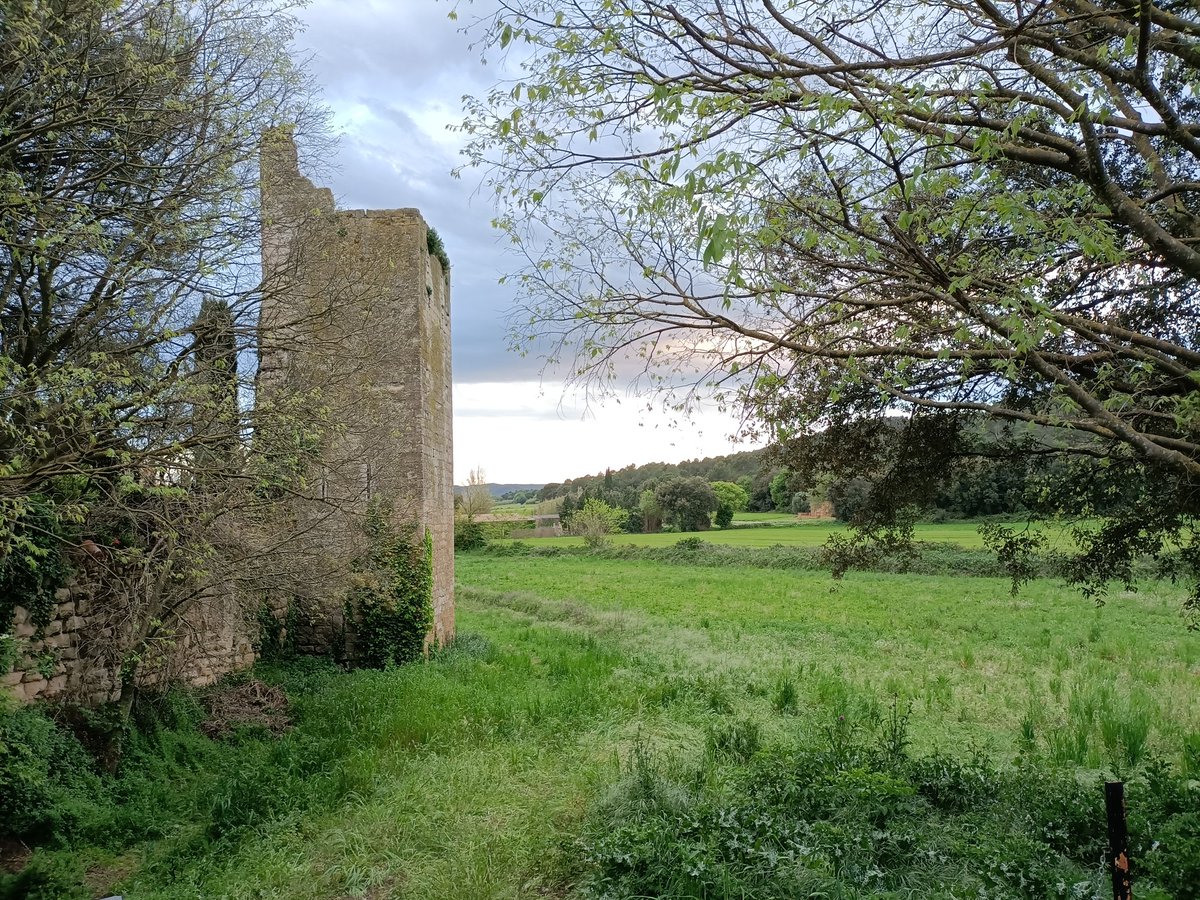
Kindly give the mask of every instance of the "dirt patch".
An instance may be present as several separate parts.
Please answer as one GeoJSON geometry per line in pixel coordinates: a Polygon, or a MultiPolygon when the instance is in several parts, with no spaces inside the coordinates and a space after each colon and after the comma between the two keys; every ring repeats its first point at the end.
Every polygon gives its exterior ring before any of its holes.
{"type": "Polygon", "coordinates": [[[84,879],[84,883],[94,897],[107,897],[113,895],[113,887],[131,876],[138,869],[139,861],[135,854],[130,853],[104,864],[96,864],[87,868],[84,879]]]}
{"type": "Polygon", "coordinates": [[[203,700],[209,716],[200,726],[201,731],[210,738],[219,739],[226,737],[236,729],[245,726],[262,728],[277,736],[291,729],[290,707],[286,694],[278,687],[269,685],[257,680],[251,680],[244,683],[220,688],[209,693],[203,700]]]}
{"type": "Polygon", "coordinates": [[[23,869],[29,858],[32,854],[32,850],[21,841],[10,838],[2,838],[0,842],[0,873],[16,873],[23,869]]]}

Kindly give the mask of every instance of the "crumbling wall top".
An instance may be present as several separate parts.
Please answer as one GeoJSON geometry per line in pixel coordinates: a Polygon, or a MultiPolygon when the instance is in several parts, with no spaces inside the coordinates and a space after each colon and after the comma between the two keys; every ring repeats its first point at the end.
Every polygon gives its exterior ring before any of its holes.
{"type": "Polygon", "coordinates": [[[300,172],[298,152],[294,137],[294,129],[289,126],[281,126],[265,130],[261,141],[260,170],[263,209],[269,215],[285,211],[286,206],[303,205],[305,215],[314,211],[331,214],[337,210],[332,191],[328,188],[318,187],[300,172]]]}

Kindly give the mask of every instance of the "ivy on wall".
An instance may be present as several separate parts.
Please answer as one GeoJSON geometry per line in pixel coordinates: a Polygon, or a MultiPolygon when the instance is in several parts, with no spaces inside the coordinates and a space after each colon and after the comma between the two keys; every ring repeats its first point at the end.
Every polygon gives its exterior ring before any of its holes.
{"type": "Polygon", "coordinates": [[[53,619],[56,607],[55,592],[69,581],[72,570],[62,551],[64,544],[61,521],[50,501],[35,496],[28,499],[20,513],[10,525],[8,547],[0,549],[0,635],[11,630],[17,605],[29,610],[34,624],[41,629],[53,619]]]}
{"type": "Polygon", "coordinates": [[[375,511],[368,515],[369,549],[360,563],[357,584],[351,589],[347,603],[347,621],[353,623],[354,643],[351,662],[361,667],[378,668],[406,663],[423,655],[425,637],[432,623],[433,554],[432,537],[429,529],[423,529],[423,539],[418,541],[396,533],[375,511]]]}
{"type": "Polygon", "coordinates": [[[299,620],[299,605],[293,600],[287,606],[282,618],[276,616],[265,601],[257,610],[257,638],[254,649],[260,659],[271,661],[293,659],[296,655],[296,633],[299,620]]]}
{"type": "Polygon", "coordinates": [[[427,249],[429,254],[438,260],[441,264],[445,277],[449,278],[450,267],[450,263],[448,255],[443,242],[435,228],[431,227],[427,229],[427,249]]]}

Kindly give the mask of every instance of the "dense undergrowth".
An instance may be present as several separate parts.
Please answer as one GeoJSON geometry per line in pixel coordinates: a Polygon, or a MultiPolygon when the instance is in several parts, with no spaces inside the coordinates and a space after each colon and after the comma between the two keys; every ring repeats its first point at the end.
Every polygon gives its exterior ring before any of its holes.
{"type": "MultiPolygon", "coordinates": [[[[346,673],[325,660],[301,659],[257,668],[253,674],[285,688],[298,726],[280,737],[255,726],[242,726],[220,741],[208,738],[200,727],[206,716],[202,692],[177,689],[163,695],[143,697],[135,706],[132,722],[123,727],[107,713],[37,707],[0,711],[0,840],[9,848],[37,849],[23,873],[0,877],[0,900],[28,897],[88,897],[127,870],[137,869],[138,883],[166,888],[180,878],[191,879],[207,857],[227,852],[268,827],[370,797],[388,764],[433,740],[459,740],[490,722],[519,727],[520,717],[479,708],[467,694],[468,685],[449,685],[459,667],[491,652],[486,640],[470,635],[426,666],[346,673]],[[111,774],[93,752],[114,742],[121,744],[119,763],[111,774]],[[397,703],[406,687],[421,691],[422,696],[397,703]]],[[[575,697],[575,710],[588,708],[575,697]]]]}
{"type": "MultiPolygon", "coordinates": [[[[1102,779],[1026,758],[1004,767],[979,754],[966,761],[943,755],[916,757],[906,751],[903,718],[894,712],[878,741],[866,740],[836,721],[801,744],[759,748],[753,723],[737,722],[709,733],[705,755],[691,762],[637,750],[622,779],[597,805],[580,838],[583,892],[599,900],[639,897],[768,900],[802,897],[843,898],[1104,898],[1111,889],[1104,863],[1106,842],[1102,779]]],[[[1129,786],[1133,859],[1137,860],[1139,898],[1200,897],[1200,788],[1154,763],[1141,770],[1129,786]]]]}
{"type": "MultiPolygon", "coordinates": [[[[162,696],[142,698],[135,706],[133,721],[125,727],[103,714],[30,707],[0,714],[0,838],[39,849],[26,873],[0,881],[0,898],[34,896],[34,884],[48,896],[92,896],[82,888],[87,868],[101,869],[131,847],[152,848],[145,861],[151,878],[167,878],[180,861],[199,856],[256,825],[296,811],[338,803],[363,786],[358,772],[343,764],[355,730],[345,727],[345,720],[331,720],[322,728],[310,705],[308,726],[276,739],[254,727],[238,729],[226,741],[211,740],[199,730],[206,713],[197,693],[176,690],[162,696]],[[91,744],[109,746],[114,740],[121,745],[119,764],[111,774],[91,753],[91,744]]],[[[334,669],[308,664],[274,672],[301,702],[313,685],[337,676],[334,669]]]]}
{"type": "Polygon", "coordinates": [[[611,711],[611,698],[600,686],[615,659],[592,639],[552,634],[534,635],[515,651],[499,649],[480,635],[467,634],[425,663],[348,673],[323,660],[300,659],[258,668],[247,675],[282,686],[290,699],[294,728],[280,737],[258,727],[243,727],[216,741],[203,733],[204,692],[178,690],[137,703],[134,722],[118,736],[124,748],[115,771],[109,774],[87,745],[108,746],[112,737],[106,717],[38,706],[0,712],[0,899],[93,897],[120,891],[139,898],[210,897],[331,897],[373,884],[386,867],[349,869],[317,859],[330,846],[330,830],[346,840],[355,828],[380,823],[365,811],[385,810],[389,825],[400,827],[414,854],[421,852],[428,813],[397,816],[398,795],[447,758],[486,773],[490,762],[478,756],[495,753],[500,768],[511,762],[512,748],[534,747],[538,756],[600,710],[611,711]],[[283,860],[267,852],[310,834],[315,847],[283,860]],[[309,865],[318,867],[319,878],[304,874],[309,865]],[[530,672],[530,651],[536,652],[537,669],[530,672]]]}

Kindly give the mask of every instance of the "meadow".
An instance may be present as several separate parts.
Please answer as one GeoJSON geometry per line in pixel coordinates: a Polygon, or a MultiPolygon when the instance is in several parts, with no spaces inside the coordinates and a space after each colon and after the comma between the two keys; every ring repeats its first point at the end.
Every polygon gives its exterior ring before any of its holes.
{"type": "MultiPolygon", "coordinates": [[[[712,529],[698,534],[705,542],[742,547],[764,547],[775,546],[820,547],[834,534],[850,534],[849,526],[830,519],[798,520],[793,516],[779,513],[763,514],[742,513],[737,515],[751,518],[734,519],[746,526],[753,522],[770,523],[765,527],[734,527],[726,529],[712,529]]],[[[955,544],[965,548],[979,548],[983,546],[976,522],[921,524],[915,527],[914,536],[917,541],[955,544]]],[[[678,533],[660,532],[649,534],[614,534],[609,539],[613,544],[648,547],[669,547],[685,536],[678,533]]],[[[584,538],[575,536],[529,539],[539,546],[584,546],[584,538]]]]}
{"type": "Polygon", "coordinates": [[[1179,589],[1153,582],[1097,608],[1057,582],[1041,578],[1014,597],[1003,579],[852,573],[839,582],[820,572],[714,568],[581,556],[513,558],[484,552],[457,557],[459,642],[426,663],[380,672],[344,673],[315,662],[261,668],[256,674],[288,689],[297,727],[280,739],[242,733],[214,742],[196,733],[194,702],[179,699],[146,730],[119,779],[64,790],[59,850],[38,854],[50,864],[82,867],[93,892],[111,890],[142,898],[412,898],[913,896],[1104,896],[1095,842],[1104,838],[1096,778],[1117,773],[1130,779],[1131,815],[1155,886],[1143,897],[1195,897],[1187,863],[1200,835],[1181,808],[1195,808],[1200,763],[1200,636],[1182,625],[1179,589]]]}

